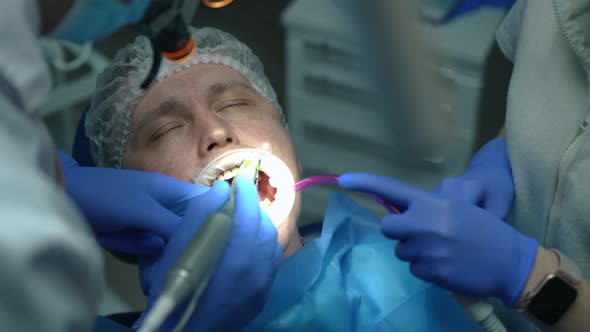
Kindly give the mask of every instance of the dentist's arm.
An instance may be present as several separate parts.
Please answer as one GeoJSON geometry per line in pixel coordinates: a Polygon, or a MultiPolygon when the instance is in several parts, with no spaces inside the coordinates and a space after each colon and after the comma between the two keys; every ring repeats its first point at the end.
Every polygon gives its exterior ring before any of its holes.
{"type": "Polygon", "coordinates": [[[25,112],[16,110],[0,96],[0,154],[2,158],[0,165],[0,263],[2,269],[0,276],[0,319],[3,331],[90,331],[95,318],[102,281],[102,259],[97,244],[84,219],[53,178],[55,170],[51,167],[55,162],[49,136],[45,130],[34,122],[25,112]]]}

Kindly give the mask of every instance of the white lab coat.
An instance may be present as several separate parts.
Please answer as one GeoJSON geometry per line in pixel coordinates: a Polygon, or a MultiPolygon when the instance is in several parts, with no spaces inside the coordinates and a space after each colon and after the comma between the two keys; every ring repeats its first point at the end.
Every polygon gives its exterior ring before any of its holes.
{"type": "Polygon", "coordinates": [[[0,330],[8,331],[87,331],[92,329],[102,282],[102,261],[98,247],[84,219],[57,183],[54,151],[48,132],[34,116],[34,109],[40,105],[48,90],[50,80],[36,37],[39,26],[39,18],[36,0],[3,0],[0,6],[0,272],[0,330]]]}

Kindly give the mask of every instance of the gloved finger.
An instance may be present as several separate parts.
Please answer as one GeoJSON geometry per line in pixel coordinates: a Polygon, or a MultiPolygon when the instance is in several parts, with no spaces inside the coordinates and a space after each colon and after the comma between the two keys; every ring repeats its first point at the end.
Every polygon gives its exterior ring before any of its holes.
{"type": "MultiPolygon", "coordinates": [[[[175,234],[182,219],[176,214],[166,208],[161,206],[157,202],[153,202],[157,209],[139,209],[132,220],[126,225],[140,229],[144,229],[163,237],[166,242],[175,234]]],[[[220,184],[211,188],[207,187],[204,191],[200,185],[198,191],[209,194],[210,190],[215,190],[204,200],[198,199],[194,202],[197,195],[187,199],[185,203],[184,215],[188,215],[195,214],[190,218],[194,218],[202,223],[208,215],[215,211],[226,201],[229,196],[229,186],[227,183],[223,184],[220,180],[220,184]],[[203,201],[215,200],[215,202],[205,208],[201,205],[209,205],[203,201]],[[212,206],[218,206],[211,211],[212,206]],[[195,209],[200,210],[195,213],[195,209]]],[[[189,186],[197,187],[198,186],[189,184],[189,186]]]]}
{"type": "Polygon", "coordinates": [[[143,172],[136,171],[141,176],[149,176],[149,180],[147,184],[146,190],[151,197],[160,204],[170,210],[179,215],[183,215],[184,210],[187,208],[188,201],[192,198],[200,195],[208,191],[209,187],[191,184],[163,174],[143,172]]]}
{"type": "Polygon", "coordinates": [[[470,179],[465,178],[461,176],[444,180],[433,192],[444,198],[455,201],[478,206],[482,203],[483,195],[483,188],[480,182],[470,179]]]}
{"type": "Polygon", "coordinates": [[[397,180],[391,178],[365,173],[349,173],[340,176],[338,182],[341,187],[347,189],[375,194],[385,199],[404,210],[406,210],[412,202],[428,199],[430,194],[422,190],[397,180]]]}
{"type": "Polygon", "coordinates": [[[255,274],[260,278],[254,282],[258,285],[265,285],[264,290],[271,286],[276,271],[283,251],[277,240],[277,230],[268,217],[265,212],[261,210],[260,212],[261,218],[261,223],[257,238],[256,245],[251,249],[255,250],[259,250],[259,252],[252,256],[258,260],[249,263],[255,264],[262,273],[255,274]],[[280,249],[278,259],[277,258],[277,246],[280,249]]]}
{"type": "Polygon", "coordinates": [[[140,208],[133,211],[132,217],[126,220],[124,225],[121,225],[124,229],[118,229],[116,224],[105,225],[98,231],[111,232],[115,232],[130,228],[141,231],[153,233],[161,237],[166,241],[170,238],[177,228],[180,223],[181,219],[179,216],[154,202],[153,206],[150,208],[140,208]]]}
{"type": "Polygon", "coordinates": [[[386,216],[382,219],[381,229],[385,236],[392,239],[401,241],[405,241],[411,238],[415,235],[418,230],[419,225],[417,225],[417,221],[415,219],[411,218],[404,214],[400,215],[395,214],[391,214],[386,216]]]}
{"type": "Polygon", "coordinates": [[[282,260],[284,250],[283,246],[279,243],[278,238],[278,231],[277,229],[268,216],[265,211],[261,209],[260,211],[262,220],[261,223],[261,230],[258,234],[267,234],[267,236],[265,237],[258,235],[264,239],[263,241],[273,244],[272,249],[271,262],[272,260],[272,266],[277,267],[282,260]]]}
{"type": "Polygon", "coordinates": [[[195,184],[187,184],[193,188],[188,188],[184,195],[178,195],[174,201],[169,201],[161,202],[162,205],[177,215],[182,217],[185,215],[188,204],[192,198],[199,196],[209,191],[211,187],[208,187],[195,184]]]}
{"type": "Polygon", "coordinates": [[[432,272],[432,267],[424,261],[420,260],[416,260],[411,263],[410,264],[410,272],[416,277],[425,281],[433,283],[436,283],[437,279],[432,272]]]}
{"type": "Polygon", "coordinates": [[[399,241],[401,242],[398,242],[395,248],[395,254],[399,259],[403,261],[410,262],[414,261],[416,258],[416,252],[412,246],[406,242],[404,241],[405,242],[399,241]]]}
{"type": "MultiPolygon", "coordinates": [[[[221,208],[224,203],[228,200],[230,192],[228,183],[224,181],[217,181],[208,192],[201,196],[194,198],[189,204],[186,214],[167,244],[165,252],[159,259],[164,262],[173,262],[182,252],[189,242],[197,233],[206,219],[215,212],[221,208]]],[[[158,291],[163,281],[153,281],[150,287],[158,291]]],[[[160,267],[165,270],[169,267],[160,267]]]]}
{"type": "Polygon", "coordinates": [[[194,198],[189,201],[185,212],[185,216],[182,220],[181,225],[175,233],[197,229],[199,228],[206,219],[208,217],[218,210],[228,201],[230,194],[230,185],[225,181],[218,181],[204,194],[194,198]]]}
{"type": "Polygon", "coordinates": [[[260,210],[259,203],[258,192],[254,182],[239,175],[236,180],[236,190],[234,220],[234,229],[232,234],[232,238],[229,245],[240,250],[247,250],[251,251],[256,242],[261,224],[260,210]]]}
{"type": "Polygon", "coordinates": [[[279,243],[276,244],[275,249],[273,256],[273,265],[278,267],[278,265],[282,262],[283,258],[284,250],[285,250],[281,244],[279,243]]]}
{"type": "Polygon", "coordinates": [[[98,235],[97,239],[101,246],[110,250],[122,253],[139,256],[154,256],[160,254],[165,246],[165,242],[161,237],[151,234],[138,231],[127,231],[129,232],[115,233],[107,233],[98,235]]]}
{"type": "Polygon", "coordinates": [[[422,234],[405,241],[400,241],[397,245],[395,251],[396,256],[402,261],[413,262],[430,260],[433,256],[437,260],[444,260],[444,255],[447,251],[438,246],[439,242],[436,235],[432,236],[431,234],[422,234]]]}
{"type": "Polygon", "coordinates": [[[278,243],[278,233],[276,228],[266,213],[262,210],[260,210],[260,223],[259,230],[257,236],[256,247],[260,247],[266,249],[262,257],[268,258],[269,261],[272,261],[276,246],[281,246],[278,243]]]}

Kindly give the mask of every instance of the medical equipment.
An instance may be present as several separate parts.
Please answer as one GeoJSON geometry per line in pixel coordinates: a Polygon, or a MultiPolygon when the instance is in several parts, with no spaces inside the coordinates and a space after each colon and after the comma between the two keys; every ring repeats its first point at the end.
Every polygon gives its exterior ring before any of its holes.
{"type": "Polygon", "coordinates": [[[208,7],[211,8],[220,8],[230,4],[234,1],[232,0],[203,0],[203,4],[208,7]]]}
{"type": "MultiPolygon", "coordinates": [[[[183,63],[192,57],[197,51],[197,45],[188,28],[199,6],[199,1],[192,0],[171,0],[167,1],[154,1],[144,17],[143,23],[152,45],[154,57],[150,72],[141,86],[142,89],[147,89],[155,79],[162,61],[162,57],[176,63],[183,63]]],[[[211,8],[220,8],[229,5],[234,0],[203,0],[204,5],[211,8]]]]}
{"type": "MultiPolygon", "coordinates": [[[[196,306],[198,300],[207,285],[218,260],[221,256],[229,239],[233,226],[233,218],[235,207],[235,189],[237,181],[233,181],[231,188],[231,194],[229,199],[220,210],[209,217],[166,275],[164,286],[157,300],[140,328],[140,332],[156,331],[174,309],[188,299],[191,300],[182,318],[176,327],[176,331],[180,331],[188,321],[196,306]]],[[[258,164],[261,160],[247,160],[240,167],[236,177],[242,177],[249,181],[256,181],[259,174],[258,164]]]]}
{"type": "MultiPolygon", "coordinates": [[[[300,181],[295,184],[294,188],[296,192],[302,191],[304,189],[314,185],[321,184],[338,184],[338,175],[317,175],[315,176],[311,176],[300,181]]],[[[395,206],[393,204],[378,196],[370,193],[366,194],[386,208],[389,213],[399,214],[400,210],[395,206]]]]}
{"type": "Polygon", "coordinates": [[[154,57],[151,69],[141,86],[142,89],[147,89],[154,80],[158,72],[163,57],[175,62],[183,62],[190,58],[190,56],[196,52],[196,43],[187,29],[199,5],[199,1],[171,0],[169,1],[154,1],[144,17],[143,23],[146,29],[151,42],[154,57]]]}
{"type": "Polygon", "coordinates": [[[38,109],[39,115],[45,119],[54,139],[56,146],[62,150],[68,151],[76,131],[75,124],[79,115],[78,103],[85,102],[92,94],[96,84],[96,78],[103,69],[109,65],[109,59],[97,52],[91,43],[79,44],[63,40],[43,38],[40,44],[52,76],[53,86],[45,101],[38,109]]]}
{"type": "Polygon", "coordinates": [[[233,181],[241,166],[246,160],[260,160],[260,176],[258,176],[257,186],[259,193],[260,208],[266,213],[277,229],[288,217],[293,207],[295,200],[295,184],[293,176],[287,165],[279,158],[270,152],[270,145],[266,140],[259,149],[249,148],[232,150],[222,154],[210,162],[203,168],[198,168],[194,171],[199,174],[195,178],[195,183],[204,186],[211,186],[215,181],[222,180],[233,181]]]}

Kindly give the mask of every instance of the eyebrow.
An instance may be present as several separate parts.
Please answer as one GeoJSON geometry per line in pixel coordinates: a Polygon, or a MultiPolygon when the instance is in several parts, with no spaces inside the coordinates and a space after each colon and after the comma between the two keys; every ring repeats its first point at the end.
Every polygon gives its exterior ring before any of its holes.
{"type": "Polygon", "coordinates": [[[149,110],[146,114],[139,122],[137,126],[135,131],[139,133],[143,132],[149,124],[164,116],[171,116],[186,117],[188,113],[186,109],[178,99],[174,98],[170,98],[165,100],[159,104],[155,107],[149,110]]]}
{"type": "Polygon", "coordinates": [[[255,89],[249,84],[241,82],[228,83],[230,84],[219,83],[211,85],[208,90],[208,95],[211,97],[215,97],[223,94],[231,90],[237,89],[241,89],[246,90],[259,96],[260,95],[256,89],[255,89]]]}

